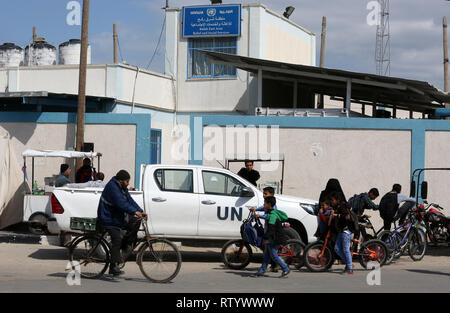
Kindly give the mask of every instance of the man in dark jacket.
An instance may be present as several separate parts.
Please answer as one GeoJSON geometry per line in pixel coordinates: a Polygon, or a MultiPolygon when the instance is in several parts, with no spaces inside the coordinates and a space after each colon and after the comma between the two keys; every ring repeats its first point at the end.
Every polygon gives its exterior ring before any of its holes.
{"type": "Polygon", "coordinates": [[[128,191],[130,176],[127,171],[121,169],[109,182],[105,187],[102,193],[98,208],[97,216],[99,224],[110,234],[112,242],[111,257],[110,274],[116,276],[124,273],[117,267],[121,260],[120,248],[126,249],[135,241],[140,224],[131,218],[129,223],[125,224],[125,213],[132,217],[136,216],[145,219],[146,215],[136,202],[132,198],[128,191]],[[128,232],[122,240],[121,229],[127,226],[128,232]]]}
{"type": "Polygon", "coordinates": [[[285,244],[287,240],[287,237],[284,233],[282,223],[288,219],[287,214],[280,210],[274,210],[274,206],[276,205],[276,199],[272,195],[264,199],[264,206],[268,213],[267,219],[268,225],[267,231],[264,235],[263,247],[265,245],[264,254],[264,258],[261,266],[258,271],[254,276],[257,277],[264,276],[271,259],[278,263],[282,269],[282,273],[280,277],[286,277],[290,273],[290,269],[278,255],[278,250],[281,244],[285,244]]]}
{"type": "Polygon", "coordinates": [[[394,184],[391,192],[384,195],[380,201],[379,208],[380,216],[384,222],[384,230],[390,230],[392,222],[397,218],[400,217],[401,221],[405,218],[407,213],[413,206],[416,200],[401,194],[402,188],[400,184],[394,184]],[[406,201],[401,210],[399,210],[399,204],[406,201]],[[398,211],[401,211],[402,211],[399,217],[398,211]]]}
{"type": "Polygon", "coordinates": [[[257,186],[257,182],[260,178],[260,176],[259,172],[253,169],[254,163],[253,161],[246,161],[245,163],[245,167],[241,169],[238,173],[239,176],[245,179],[249,182],[253,184],[255,186],[257,186]]]}

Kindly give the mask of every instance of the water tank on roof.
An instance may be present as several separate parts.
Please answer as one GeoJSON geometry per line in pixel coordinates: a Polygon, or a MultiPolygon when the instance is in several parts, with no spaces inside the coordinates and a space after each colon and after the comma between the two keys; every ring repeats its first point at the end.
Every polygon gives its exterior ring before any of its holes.
{"type": "Polygon", "coordinates": [[[40,39],[32,44],[28,45],[25,49],[25,55],[24,60],[25,66],[41,66],[56,65],[56,48],[45,41],[45,39],[40,39]]]}
{"type": "MultiPolygon", "coordinates": [[[[77,65],[80,63],[81,45],[81,40],[77,39],[72,39],[59,45],[59,63],[64,65],[73,64],[77,65]]],[[[91,47],[88,45],[87,64],[91,64],[91,47]]]]}
{"type": "Polygon", "coordinates": [[[24,56],[24,52],[22,48],[12,43],[5,43],[2,45],[0,45],[0,67],[12,67],[23,66],[24,56]]]}

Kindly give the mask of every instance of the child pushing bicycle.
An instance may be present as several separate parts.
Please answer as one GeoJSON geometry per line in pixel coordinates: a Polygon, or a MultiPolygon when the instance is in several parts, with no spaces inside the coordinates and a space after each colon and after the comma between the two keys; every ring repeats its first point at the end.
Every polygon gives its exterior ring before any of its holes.
{"type": "Polygon", "coordinates": [[[252,276],[257,277],[265,276],[266,269],[271,260],[275,261],[281,267],[282,271],[280,278],[285,277],[290,273],[290,269],[278,255],[278,250],[281,244],[286,244],[287,238],[283,231],[282,223],[288,219],[287,214],[280,210],[275,210],[276,200],[272,195],[264,199],[264,207],[267,212],[267,222],[268,228],[263,237],[264,255],[262,264],[257,273],[252,276]]]}

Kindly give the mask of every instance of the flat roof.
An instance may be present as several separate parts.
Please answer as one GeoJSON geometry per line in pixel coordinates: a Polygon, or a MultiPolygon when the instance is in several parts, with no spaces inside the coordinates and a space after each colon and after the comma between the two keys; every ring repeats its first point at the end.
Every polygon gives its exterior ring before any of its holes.
{"type": "Polygon", "coordinates": [[[424,112],[433,109],[444,108],[446,103],[450,103],[450,95],[439,90],[428,82],[356,72],[334,69],[279,62],[223,53],[201,50],[213,63],[230,65],[245,71],[257,74],[261,70],[264,78],[284,80],[295,80],[309,88],[313,93],[346,98],[347,82],[351,81],[351,102],[369,105],[375,104],[398,109],[424,112]]]}

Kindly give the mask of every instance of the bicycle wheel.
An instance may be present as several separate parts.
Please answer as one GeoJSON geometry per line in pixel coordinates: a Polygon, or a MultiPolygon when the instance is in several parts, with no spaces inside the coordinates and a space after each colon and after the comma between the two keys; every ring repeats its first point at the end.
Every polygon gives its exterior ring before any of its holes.
{"type": "Polygon", "coordinates": [[[382,241],[386,246],[388,250],[388,253],[387,258],[385,262],[385,266],[391,264],[394,259],[399,253],[397,250],[400,248],[400,243],[397,236],[393,236],[393,232],[385,230],[378,235],[378,239],[382,241]]]}
{"type": "Polygon", "coordinates": [[[388,250],[385,243],[380,240],[369,240],[362,245],[359,252],[359,261],[362,266],[366,269],[369,262],[377,262],[381,267],[385,264],[388,257],[388,250]]]}
{"type": "Polygon", "coordinates": [[[96,236],[91,236],[87,235],[76,239],[69,249],[69,260],[72,262],[78,262],[80,265],[81,277],[89,279],[95,279],[100,278],[104,274],[108,267],[110,262],[110,252],[107,243],[96,236]]]}
{"type": "Polygon", "coordinates": [[[222,260],[227,267],[233,269],[242,269],[246,267],[250,262],[252,258],[253,254],[251,246],[247,243],[246,243],[241,239],[236,240],[232,240],[227,242],[222,248],[221,253],[222,260]]]}
{"type": "Polygon", "coordinates": [[[182,264],[181,254],[175,244],[165,239],[154,239],[143,244],[139,250],[137,256],[137,262],[142,273],[150,282],[164,283],[168,282],[177,276],[182,264]]]}
{"type": "Polygon", "coordinates": [[[285,245],[278,250],[278,254],[288,266],[293,266],[297,269],[300,269],[304,264],[303,255],[305,247],[302,241],[297,239],[289,239],[285,245]]]}
{"type": "Polygon", "coordinates": [[[417,261],[418,261],[422,260],[426,252],[427,246],[427,242],[425,234],[417,229],[414,229],[411,233],[409,239],[409,254],[412,260],[417,261]]]}
{"type": "Polygon", "coordinates": [[[324,242],[317,242],[308,245],[305,249],[304,256],[304,263],[309,270],[313,272],[323,272],[328,270],[332,265],[334,261],[334,256],[331,249],[328,246],[324,247],[324,242]],[[321,256],[322,249],[324,249],[323,255],[321,256]]]}

